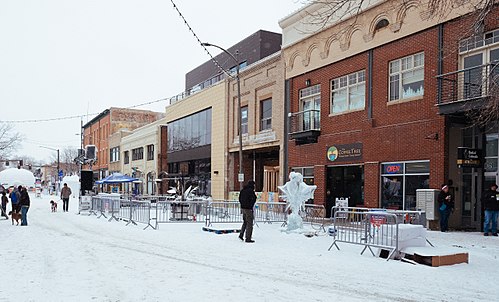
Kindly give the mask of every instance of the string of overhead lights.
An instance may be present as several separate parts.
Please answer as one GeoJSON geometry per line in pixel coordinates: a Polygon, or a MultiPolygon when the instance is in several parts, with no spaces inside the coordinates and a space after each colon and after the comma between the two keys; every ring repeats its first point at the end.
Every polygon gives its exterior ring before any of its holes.
{"type": "MultiPolygon", "coordinates": [[[[41,119],[18,120],[2,120],[2,122],[7,123],[31,123],[48,122],[65,120],[74,119],[80,119],[84,117],[91,116],[95,116],[99,114],[100,113],[87,113],[89,114],[85,114],[69,116],[51,118],[41,119]]],[[[127,107],[124,108],[126,109],[130,109],[147,105],[148,105],[168,100],[172,98],[164,98],[156,100],[147,102],[145,102],[140,104],[134,105],[127,107]]]]}
{"type": "Polygon", "coordinates": [[[204,46],[202,41],[200,40],[198,36],[194,31],[183,15],[180,11],[178,7],[173,0],[170,0],[175,10],[176,10],[180,17],[184,22],[188,29],[193,35],[199,44],[205,51],[210,57],[212,61],[221,71],[227,75],[227,76],[232,77],[232,75],[226,70],[220,64],[209,51],[206,46],[204,46]]]}
{"type": "MultiPolygon", "coordinates": [[[[199,44],[205,51],[210,57],[213,63],[224,73],[231,78],[233,76],[227,71],[221,65],[203,44],[198,36],[194,31],[173,0],[170,0],[174,8],[177,12],[182,20],[199,44]]],[[[8,123],[16,124],[29,123],[34,123],[49,122],[65,120],[74,119],[82,119],[83,117],[94,116],[98,115],[100,113],[88,113],[86,114],[75,115],[69,116],[57,117],[53,118],[39,119],[17,120],[4,120],[1,122],[8,123]]],[[[156,103],[169,100],[176,97],[171,97],[169,98],[164,98],[131,106],[124,108],[129,109],[139,107],[156,103]]]]}

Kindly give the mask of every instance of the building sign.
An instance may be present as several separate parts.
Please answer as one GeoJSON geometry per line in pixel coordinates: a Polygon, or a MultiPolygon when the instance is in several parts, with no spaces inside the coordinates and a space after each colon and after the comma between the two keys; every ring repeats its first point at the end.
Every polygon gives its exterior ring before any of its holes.
{"type": "Polygon", "coordinates": [[[351,161],[362,160],[362,153],[363,147],[362,143],[355,143],[351,144],[341,145],[336,145],[330,146],[327,150],[327,160],[334,162],[351,161]]]}
{"type": "Polygon", "coordinates": [[[478,168],[482,166],[482,150],[480,149],[475,149],[464,147],[458,147],[458,150],[457,165],[461,167],[465,167],[478,168]]]}

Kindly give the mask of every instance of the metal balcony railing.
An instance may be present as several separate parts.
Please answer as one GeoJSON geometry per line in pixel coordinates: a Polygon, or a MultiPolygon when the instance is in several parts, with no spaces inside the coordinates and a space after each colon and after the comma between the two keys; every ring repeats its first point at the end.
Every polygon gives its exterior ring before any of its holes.
{"type": "Polygon", "coordinates": [[[437,105],[443,105],[458,102],[462,102],[481,99],[490,96],[493,91],[497,91],[499,80],[499,63],[492,63],[464,69],[444,74],[437,76],[437,80],[439,85],[439,94],[437,98],[437,105]]]}
{"type": "Polygon", "coordinates": [[[320,131],[320,110],[307,110],[290,114],[290,134],[300,133],[304,132],[313,131],[320,131]]]}

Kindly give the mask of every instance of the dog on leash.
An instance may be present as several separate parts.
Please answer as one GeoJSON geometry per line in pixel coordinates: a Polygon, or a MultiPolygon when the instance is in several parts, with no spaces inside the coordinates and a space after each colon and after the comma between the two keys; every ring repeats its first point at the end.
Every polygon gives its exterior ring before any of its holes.
{"type": "Polygon", "coordinates": [[[52,200],[50,201],[51,207],[51,212],[57,212],[57,202],[56,202],[52,200]]]}
{"type": "Polygon", "coordinates": [[[14,219],[17,223],[18,226],[19,224],[20,219],[21,221],[21,213],[18,213],[16,212],[11,211],[7,214],[11,216],[12,221],[12,225],[14,225],[14,219]]]}

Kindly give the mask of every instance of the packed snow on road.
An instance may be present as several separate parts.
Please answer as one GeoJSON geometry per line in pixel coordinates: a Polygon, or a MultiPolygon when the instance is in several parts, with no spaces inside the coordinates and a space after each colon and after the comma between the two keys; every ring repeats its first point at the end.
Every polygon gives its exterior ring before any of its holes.
{"type": "Polygon", "coordinates": [[[49,201],[56,197],[44,195],[39,199],[32,194],[27,226],[13,226],[10,220],[0,220],[0,248],[3,264],[0,292],[0,301],[314,301],[499,301],[499,259],[499,238],[485,237],[479,232],[453,232],[445,233],[428,231],[428,239],[437,247],[453,247],[469,253],[469,263],[435,267],[373,257],[369,252],[359,255],[363,247],[339,243],[340,250],[328,249],[333,239],[324,232],[310,238],[302,235],[282,232],[280,224],[257,224],[253,238],[256,242],[252,244],[241,242],[235,234],[218,234],[202,231],[203,223],[178,223],[164,224],[157,230],[104,219],[77,214],[77,198],[70,199],[69,212],[63,213],[60,199],[58,212],[52,214],[49,201]]]}

